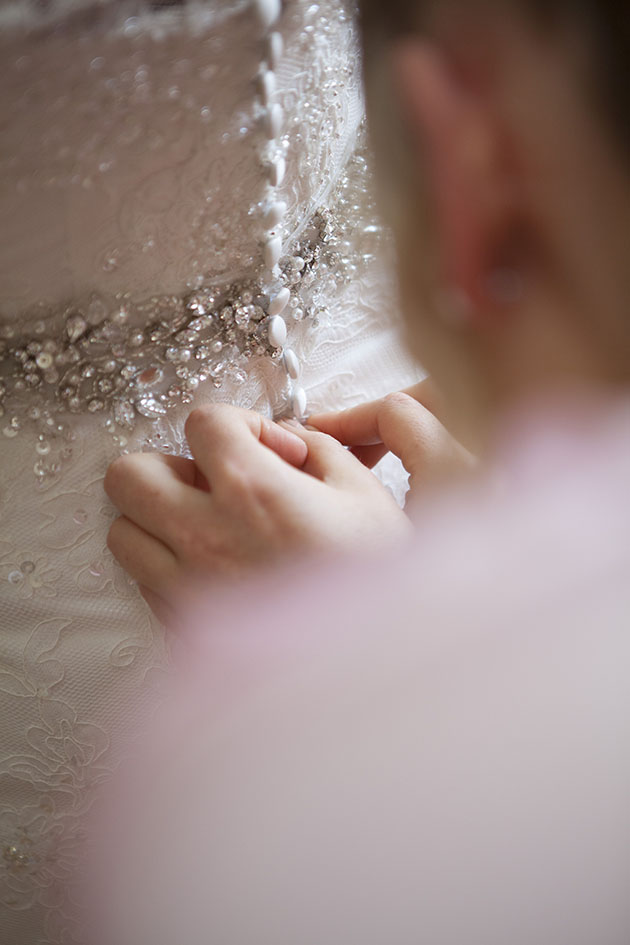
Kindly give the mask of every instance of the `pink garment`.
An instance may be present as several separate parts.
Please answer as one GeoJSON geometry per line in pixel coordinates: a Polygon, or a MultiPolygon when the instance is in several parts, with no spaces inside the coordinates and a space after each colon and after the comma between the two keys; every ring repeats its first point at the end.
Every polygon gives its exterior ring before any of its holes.
{"type": "Polygon", "coordinates": [[[252,585],[224,601],[209,600],[192,622],[177,692],[163,713],[143,758],[113,804],[97,888],[98,945],[596,945],[626,945],[630,940],[630,405],[586,403],[513,418],[499,440],[495,475],[431,501],[419,513],[415,546],[396,558],[330,565],[252,585]]]}

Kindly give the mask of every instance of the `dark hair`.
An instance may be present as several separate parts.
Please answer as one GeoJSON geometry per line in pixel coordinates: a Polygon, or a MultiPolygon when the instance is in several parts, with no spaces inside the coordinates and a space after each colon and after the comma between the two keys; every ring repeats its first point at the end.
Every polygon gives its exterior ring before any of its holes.
{"type": "MultiPolygon", "coordinates": [[[[509,1],[519,7],[543,28],[560,31],[568,26],[582,30],[592,51],[591,85],[599,108],[603,109],[616,136],[630,156],[630,85],[628,64],[630,60],[630,5],[627,0],[496,0],[502,7],[509,1]]],[[[360,0],[360,18],[365,47],[369,50],[372,39],[378,35],[381,44],[410,32],[419,32],[427,25],[430,15],[443,0],[360,0]]],[[[471,0],[459,0],[465,8],[471,6],[471,0]]],[[[452,6],[458,1],[450,0],[452,6]]]]}

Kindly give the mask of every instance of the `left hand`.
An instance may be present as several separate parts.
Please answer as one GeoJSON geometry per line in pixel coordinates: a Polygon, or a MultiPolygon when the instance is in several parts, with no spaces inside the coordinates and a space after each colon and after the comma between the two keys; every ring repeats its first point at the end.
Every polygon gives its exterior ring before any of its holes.
{"type": "Polygon", "coordinates": [[[161,454],[141,453],[122,456],[108,468],[104,489],[121,514],[109,531],[108,546],[119,562],[140,585],[145,598],[159,617],[187,577],[236,575],[300,551],[339,550],[375,546],[406,537],[412,529],[408,518],[372,473],[339,442],[326,434],[274,423],[253,412],[229,406],[211,405],[195,409],[188,418],[185,432],[195,461],[161,454]]]}

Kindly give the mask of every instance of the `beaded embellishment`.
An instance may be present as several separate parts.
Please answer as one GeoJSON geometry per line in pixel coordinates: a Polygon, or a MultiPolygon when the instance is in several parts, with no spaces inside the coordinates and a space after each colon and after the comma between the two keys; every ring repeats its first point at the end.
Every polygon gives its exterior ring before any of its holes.
{"type": "Polygon", "coordinates": [[[296,352],[288,345],[288,324],[303,321],[313,324],[322,316],[320,300],[334,296],[334,283],[353,276],[362,253],[357,229],[366,225],[355,213],[369,191],[366,159],[359,149],[326,203],[333,209],[319,209],[289,246],[283,247],[282,226],[287,204],[281,198],[286,169],[283,108],[275,101],[275,72],[283,52],[282,35],[275,27],[281,12],[281,0],[255,0],[251,5],[261,27],[261,63],[257,74],[255,111],[263,140],[259,156],[264,187],[261,199],[252,210],[260,237],[260,262],[243,280],[221,285],[200,285],[181,296],[162,295],[135,302],[126,293],[109,297],[93,294],[54,311],[39,309],[24,313],[20,326],[0,325],[0,430],[7,440],[18,436],[23,428],[36,433],[33,473],[42,486],[59,475],[63,464],[73,455],[73,415],[88,413],[101,417],[118,450],[125,450],[130,432],[142,418],[157,422],[178,405],[191,404],[200,385],[211,384],[218,388],[226,381],[245,382],[255,358],[270,358],[286,376],[284,412],[303,419],[307,411],[307,397],[299,382],[302,366],[296,352]],[[349,178],[361,192],[360,198],[347,190],[349,178]],[[62,326],[53,338],[49,333],[51,325],[62,326]]]}
{"type": "MultiPolygon", "coordinates": [[[[254,357],[267,356],[283,363],[291,380],[300,375],[295,353],[285,347],[287,328],[282,314],[286,309],[297,322],[309,314],[307,289],[313,285],[321,261],[322,249],[335,233],[330,214],[320,212],[314,219],[315,239],[299,241],[292,255],[283,258],[278,290],[271,298],[256,280],[217,289],[204,286],[182,298],[174,296],[155,296],[138,305],[119,295],[110,314],[104,300],[94,295],[84,305],[66,309],[64,337],[45,338],[46,320],[35,321],[33,337],[25,343],[11,344],[11,336],[0,342],[6,371],[0,385],[0,404],[28,391],[40,393],[41,412],[64,414],[109,412],[118,426],[131,430],[139,416],[156,419],[178,404],[189,403],[200,384],[209,380],[218,388],[225,377],[246,381],[248,364],[254,357]]],[[[20,419],[6,414],[1,430],[8,439],[19,433],[20,419]]],[[[12,336],[14,330],[4,328],[4,334],[12,336]]]]}
{"type": "MultiPolygon", "coordinates": [[[[260,25],[262,58],[257,81],[258,113],[265,144],[261,152],[261,171],[268,184],[259,210],[262,233],[260,266],[251,281],[216,288],[202,287],[182,298],[171,296],[153,297],[140,305],[121,295],[112,304],[96,295],[59,313],[46,312],[47,318],[25,316],[24,323],[34,325],[31,337],[24,342],[12,327],[5,325],[0,343],[3,368],[0,378],[0,417],[5,414],[5,402],[33,390],[44,395],[29,405],[26,418],[38,424],[36,475],[41,479],[59,471],[59,459],[67,458],[71,447],[64,447],[55,461],[46,459],[51,451],[50,437],[65,439],[69,432],[62,416],[67,413],[108,411],[115,427],[130,430],[139,416],[156,421],[177,403],[189,403],[200,384],[210,380],[219,387],[224,376],[245,380],[248,361],[255,356],[269,356],[283,363],[290,385],[290,411],[302,417],[307,407],[304,391],[296,385],[301,366],[294,352],[286,348],[287,328],[283,313],[298,283],[310,284],[320,248],[309,245],[299,246],[280,271],[279,264],[284,252],[280,230],[287,204],[277,197],[286,171],[280,139],[284,120],[282,107],[273,100],[276,86],[275,71],[283,51],[282,34],[273,28],[282,13],[282,0],[252,0],[251,8],[260,25]],[[61,313],[65,334],[60,338],[46,338],[46,323],[61,313]]],[[[23,423],[15,412],[1,427],[6,438],[17,436],[23,423]]],[[[322,239],[326,239],[326,225],[322,218],[319,230],[322,239]]],[[[124,436],[118,436],[118,445],[124,445],[124,436]]],[[[295,316],[302,310],[294,305],[295,316]]]]}
{"type": "MultiPolygon", "coordinates": [[[[218,288],[202,287],[181,298],[174,296],[156,296],[135,304],[122,295],[109,304],[96,294],[63,312],[65,329],[61,337],[46,337],[47,323],[58,324],[57,312],[32,322],[28,338],[16,336],[13,326],[0,326],[0,418],[0,429],[7,440],[18,436],[22,430],[36,431],[34,472],[41,484],[59,474],[63,463],[72,457],[72,416],[87,412],[102,417],[118,448],[125,450],[128,434],[140,419],[159,420],[178,405],[191,403],[199,386],[207,382],[219,389],[226,380],[245,382],[254,359],[268,356],[287,374],[287,412],[302,418],[306,411],[306,398],[298,384],[302,366],[295,352],[286,346],[287,324],[305,322],[313,327],[326,315],[321,306],[336,284],[353,279],[357,265],[368,262],[354,229],[366,221],[352,218],[357,189],[365,193],[368,171],[366,158],[359,149],[331,197],[332,209],[318,210],[303,235],[280,260],[273,296],[264,290],[262,278],[218,288]],[[349,234],[353,236],[351,251],[346,245],[349,234]]],[[[365,236],[380,245],[381,227],[369,222],[365,236]]]]}

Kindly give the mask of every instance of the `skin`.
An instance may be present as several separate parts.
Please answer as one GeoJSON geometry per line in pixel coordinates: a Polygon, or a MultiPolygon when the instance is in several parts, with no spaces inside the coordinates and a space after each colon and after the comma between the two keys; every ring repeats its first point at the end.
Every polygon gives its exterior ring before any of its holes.
{"type": "Polygon", "coordinates": [[[260,569],[306,548],[315,553],[356,543],[364,547],[403,539],[412,526],[388,492],[382,488],[370,471],[330,435],[273,423],[255,413],[229,406],[210,405],[193,410],[186,423],[186,435],[195,461],[155,454],[132,454],[116,459],[107,472],[104,488],[122,514],[113,524],[107,539],[110,550],[141,587],[149,604],[161,617],[185,580],[195,576],[231,578],[250,568],[260,569]]]}
{"type": "Polygon", "coordinates": [[[488,9],[482,0],[476,4],[446,4],[427,35],[370,53],[367,90],[383,188],[398,248],[400,280],[410,346],[430,372],[432,381],[343,413],[310,417],[308,427],[274,424],[252,413],[227,406],[205,406],[191,412],[186,431],[194,462],[143,453],[119,458],[109,469],[104,487],[121,514],[107,540],[112,553],[139,583],[152,609],[162,616],[187,576],[235,576],[300,552],[376,547],[406,538],[411,523],[368,469],[390,449],[411,473],[412,500],[432,485],[473,466],[471,451],[483,465],[498,421],[516,404],[536,398],[538,402],[580,389],[607,393],[627,386],[630,376],[629,270],[630,174],[587,90],[588,55],[579,35],[543,39],[511,9],[488,9]],[[406,140],[405,175],[389,173],[388,119],[397,113],[406,140]]]}

